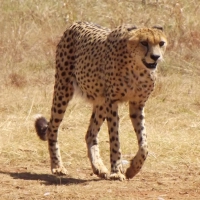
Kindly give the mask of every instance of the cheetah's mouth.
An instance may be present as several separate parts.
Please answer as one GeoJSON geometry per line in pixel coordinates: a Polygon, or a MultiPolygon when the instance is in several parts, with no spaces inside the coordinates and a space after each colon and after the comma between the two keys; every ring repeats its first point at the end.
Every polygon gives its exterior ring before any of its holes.
{"type": "Polygon", "coordinates": [[[143,64],[149,69],[155,69],[157,65],[156,61],[155,63],[148,63],[144,60],[146,59],[142,59],[143,64]]]}

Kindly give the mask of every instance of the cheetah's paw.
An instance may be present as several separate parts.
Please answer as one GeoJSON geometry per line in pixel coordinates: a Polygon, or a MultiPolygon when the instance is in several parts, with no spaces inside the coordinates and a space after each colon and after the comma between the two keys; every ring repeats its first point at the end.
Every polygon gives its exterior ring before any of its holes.
{"type": "Polygon", "coordinates": [[[127,179],[130,179],[134,177],[134,176],[140,171],[135,169],[131,166],[128,168],[127,169],[125,174],[127,179]]]}
{"type": "Polygon", "coordinates": [[[94,175],[95,174],[99,177],[104,179],[108,179],[109,177],[109,173],[106,167],[105,166],[101,166],[101,168],[99,169],[92,170],[94,171],[94,175]]]}
{"type": "Polygon", "coordinates": [[[52,173],[59,176],[67,175],[68,173],[65,167],[61,166],[62,167],[52,168],[52,173]]]}
{"type": "Polygon", "coordinates": [[[109,179],[114,180],[124,181],[126,178],[124,174],[120,172],[116,172],[118,173],[111,173],[109,177],[109,179]]]}

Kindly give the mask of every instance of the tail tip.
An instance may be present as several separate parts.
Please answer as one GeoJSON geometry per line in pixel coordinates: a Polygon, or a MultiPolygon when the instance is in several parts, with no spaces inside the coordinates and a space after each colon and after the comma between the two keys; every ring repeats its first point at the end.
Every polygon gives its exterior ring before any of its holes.
{"type": "Polygon", "coordinates": [[[45,141],[47,140],[47,136],[46,131],[48,127],[48,123],[46,119],[40,114],[38,114],[34,116],[35,122],[35,127],[37,134],[41,140],[45,141]]]}

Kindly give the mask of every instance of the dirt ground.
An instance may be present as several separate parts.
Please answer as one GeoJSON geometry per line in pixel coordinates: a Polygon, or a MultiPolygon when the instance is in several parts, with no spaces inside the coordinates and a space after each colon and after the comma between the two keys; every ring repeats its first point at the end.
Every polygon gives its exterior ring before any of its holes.
{"type": "Polygon", "coordinates": [[[165,173],[161,173],[156,171],[148,171],[144,170],[134,178],[123,182],[117,181],[102,180],[95,176],[91,176],[91,172],[90,168],[86,169],[82,169],[78,168],[75,170],[68,168],[70,172],[70,176],[60,178],[50,174],[47,167],[38,166],[34,170],[27,168],[25,164],[24,167],[14,167],[0,166],[0,183],[1,187],[0,194],[0,198],[5,200],[10,199],[96,199],[134,199],[132,200],[141,199],[154,199],[161,200],[172,199],[176,200],[181,199],[200,199],[200,181],[199,174],[197,174],[195,169],[188,169],[188,166],[185,166],[187,173],[181,173],[180,169],[172,170],[165,170],[165,173]]]}

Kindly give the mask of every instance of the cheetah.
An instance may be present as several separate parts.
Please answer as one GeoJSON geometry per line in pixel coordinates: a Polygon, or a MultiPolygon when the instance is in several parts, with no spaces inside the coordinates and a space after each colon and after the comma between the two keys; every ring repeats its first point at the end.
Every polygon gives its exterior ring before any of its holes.
{"type": "Polygon", "coordinates": [[[56,55],[56,69],[54,90],[50,121],[49,122],[41,115],[36,118],[35,123],[35,128],[38,135],[42,140],[47,140],[51,163],[51,170],[53,174],[60,175],[64,175],[68,173],[62,162],[58,141],[58,129],[70,100],[72,99],[75,89],[78,89],[84,97],[92,103],[93,109],[85,139],[87,146],[87,152],[94,174],[104,179],[119,180],[131,179],[139,172],[147,157],[148,153],[147,138],[145,126],[144,110],[145,104],[154,88],[156,77],[157,66],[159,61],[163,60],[163,56],[167,45],[167,40],[162,27],[143,28],[127,25],[120,26],[113,30],[108,29],[86,22],[78,22],[71,25],[65,32],[57,46],[56,55]],[[129,106],[129,115],[137,137],[138,145],[138,151],[130,162],[130,166],[125,171],[122,165],[118,126],[119,126],[118,106],[120,102],[128,102],[129,106]],[[110,156],[111,172],[109,173],[100,156],[98,141],[98,133],[102,124],[106,118],[108,127],[110,147],[110,156]]]}

